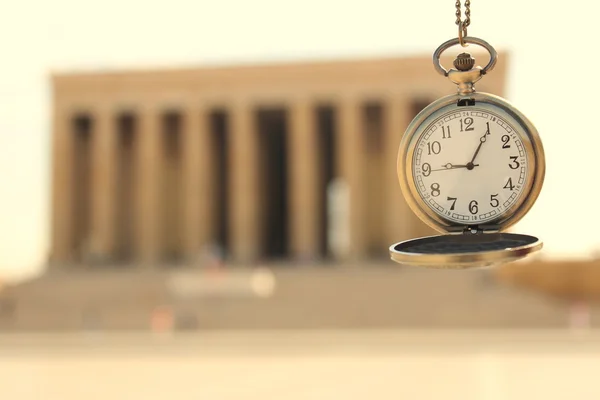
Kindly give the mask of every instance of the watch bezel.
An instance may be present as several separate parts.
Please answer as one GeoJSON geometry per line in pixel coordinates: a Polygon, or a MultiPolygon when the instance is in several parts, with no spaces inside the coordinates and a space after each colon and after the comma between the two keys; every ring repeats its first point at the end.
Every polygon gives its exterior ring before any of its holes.
{"type": "Polygon", "coordinates": [[[543,146],[538,132],[532,122],[509,102],[501,97],[487,93],[475,92],[467,95],[454,94],[446,96],[435,101],[420,111],[407,128],[400,144],[397,163],[397,172],[401,188],[407,203],[413,212],[426,224],[439,232],[459,232],[473,228],[474,224],[459,223],[443,217],[431,209],[420,195],[415,184],[413,165],[412,161],[418,139],[423,131],[419,132],[420,127],[427,126],[447,111],[443,109],[452,104],[458,105],[459,101],[474,101],[476,106],[488,107],[495,107],[498,113],[506,113],[521,127],[524,134],[522,140],[528,159],[529,166],[523,190],[517,202],[497,217],[484,223],[492,231],[502,231],[507,229],[523,218],[531,208],[540,194],[545,176],[545,156],[543,146]]]}

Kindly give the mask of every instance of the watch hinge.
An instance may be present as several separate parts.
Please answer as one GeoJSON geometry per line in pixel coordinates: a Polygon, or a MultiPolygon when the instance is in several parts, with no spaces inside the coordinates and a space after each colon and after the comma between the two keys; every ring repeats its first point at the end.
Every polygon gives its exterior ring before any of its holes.
{"type": "Polygon", "coordinates": [[[489,225],[483,224],[485,225],[471,225],[464,227],[463,231],[461,232],[464,234],[474,234],[491,233],[495,233],[500,232],[500,227],[497,225],[489,225]]]}

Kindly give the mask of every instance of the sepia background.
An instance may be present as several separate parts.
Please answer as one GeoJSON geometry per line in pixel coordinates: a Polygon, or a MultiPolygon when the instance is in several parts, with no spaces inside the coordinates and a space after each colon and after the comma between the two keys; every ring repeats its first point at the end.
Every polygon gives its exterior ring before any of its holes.
{"type": "Polygon", "coordinates": [[[421,2],[278,2],[268,1],[62,2],[21,1],[5,6],[5,19],[0,28],[5,56],[0,80],[0,393],[7,398],[279,398],[470,398],[474,399],[598,397],[593,377],[599,362],[595,301],[600,290],[595,182],[597,140],[595,130],[597,80],[593,78],[596,3],[580,2],[574,11],[537,1],[515,4],[473,1],[469,34],[490,42],[500,53],[499,65],[477,88],[507,97],[536,124],[543,141],[547,160],[546,180],[538,202],[513,231],[540,236],[545,245],[540,255],[493,270],[429,271],[401,267],[388,260],[387,247],[396,241],[432,233],[406,209],[395,178],[394,159],[404,127],[422,106],[455,89],[432,69],[431,54],[440,43],[456,36],[454,1],[440,0],[421,2]]]}

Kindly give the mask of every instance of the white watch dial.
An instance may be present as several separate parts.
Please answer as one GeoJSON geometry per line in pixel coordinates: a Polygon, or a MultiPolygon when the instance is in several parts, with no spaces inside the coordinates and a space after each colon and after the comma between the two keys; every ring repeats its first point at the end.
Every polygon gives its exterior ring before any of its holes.
{"type": "Polygon", "coordinates": [[[529,168],[527,153],[523,141],[524,135],[501,113],[470,106],[462,110],[455,109],[443,114],[424,129],[416,143],[412,161],[414,183],[421,197],[434,212],[448,220],[461,224],[474,225],[488,222],[501,216],[518,202],[524,190],[529,168]]]}

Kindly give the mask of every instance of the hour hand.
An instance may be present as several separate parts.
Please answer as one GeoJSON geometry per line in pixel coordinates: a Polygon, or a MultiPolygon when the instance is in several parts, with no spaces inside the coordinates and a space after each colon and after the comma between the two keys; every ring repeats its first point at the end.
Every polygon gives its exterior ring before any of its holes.
{"type": "Polygon", "coordinates": [[[489,122],[488,124],[488,128],[484,134],[480,137],[480,141],[472,158],[470,162],[470,164],[473,164],[483,144],[484,143],[485,143],[487,139],[487,135],[491,134],[490,133],[489,126],[489,122]]]}

